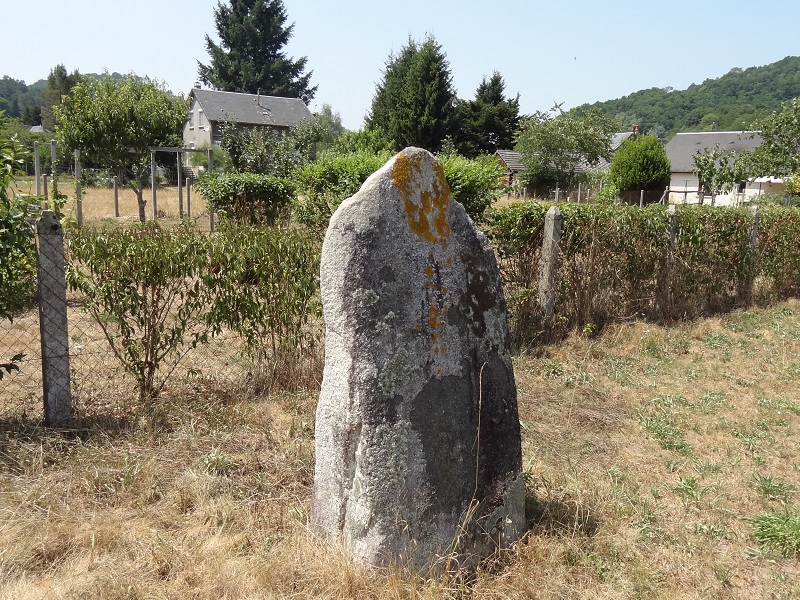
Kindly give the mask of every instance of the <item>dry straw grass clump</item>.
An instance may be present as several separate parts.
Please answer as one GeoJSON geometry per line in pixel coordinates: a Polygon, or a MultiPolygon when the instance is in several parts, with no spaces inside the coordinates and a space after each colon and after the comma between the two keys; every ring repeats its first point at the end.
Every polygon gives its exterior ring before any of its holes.
{"type": "Polygon", "coordinates": [[[432,598],[788,598],[800,596],[800,568],[792,528],[798,513],[800,457],[800,406],[796,392],[800,369],[800,302],[793,300],[768,309],[752,309],[668,328],[642,322],[608,326],[598,336],[577,333],[533,356],[516,357],[530,530],[521,541],[472,570],[415,574],[401,565],[372,571],[353,565],[344,551],[320,541],[307,527],[313,472],[315,386],[297,391],[198,377],[169,388],[158,404],[153,428],[108,419],[79,423],[73,431],[53,431],[6,422],[0,430],[0,595],[4,598],[432,598]],[[786,515],[787,526],[762,515],[786,515]]]}

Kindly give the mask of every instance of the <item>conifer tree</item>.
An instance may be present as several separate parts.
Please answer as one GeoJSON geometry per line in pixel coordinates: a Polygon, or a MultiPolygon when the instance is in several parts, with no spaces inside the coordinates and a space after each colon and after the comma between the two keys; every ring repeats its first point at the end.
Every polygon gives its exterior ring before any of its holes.
{"type": "Polygon", "coordinates": [[[208,65],[198,62],[198,73],[202,82],[219,90],[254,94],[258,92],[262,94],[284,97],[301,97],[308,103],[315,95],[318,86],[309,86],[312,72],[304,73],[307,63],[306,57],[295,60],[287,56],[282,49],[291,37],[294,25],[285,25],[287,17],[282,0],[230,0],[229,5],[219,2],[214,12],[216,30],[221,42],[217,45],[208,34],[205,39],[210,61],[208,65]]]}
{"type": "Polygon", "coordinates": [[[382,129],[393,142],[395,149],[399,150],[407,146],[417,146],[433,151],[439,150],[444,139],[453,133],[456,97],[453,87],[449,64],[440,46],[431,35],[421,45],[410,39],[397,56],[389,56],[383,78],[376,90],[371,111],[367,119],[367,129],[382,129]]]}
{"type": "Polygon", "coordinates": [[[504,94],[505,84],[500,73],[496,71],[488,80],[484,77],[477,89],[474,100],[460,103],[458,109],[459,126],[454,136],[456,147],[461,154],[468,157],[475,157],[480,154],[492,154],[499,149],[509,149],[513,147],[515,133],[519,124],[519,95],[507,100],[504,94]]]}

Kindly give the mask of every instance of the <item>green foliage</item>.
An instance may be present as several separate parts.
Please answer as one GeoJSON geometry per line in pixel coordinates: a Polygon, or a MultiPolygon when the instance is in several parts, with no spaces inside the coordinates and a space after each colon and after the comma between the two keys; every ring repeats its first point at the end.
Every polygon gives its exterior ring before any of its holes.
{"type": "MultiPolygon", "coordinates": [[[[369,176],[384,165],[390,157],[388,153],[376,155],[368,152],[360,152],[352,154],[329,154],[297,171],[299,194],[294,210],[294,217],[298,222],[312,226],[326,226],[330,217],[342,201],[356,193],[369,176]]],[[[500,194],[502,190],[499,177],[502,171],[493,157],[482,157],[473,161],[457,155],[448,154],[440,157],[446,179],[455,199],[463,204],[468,213],[474,221],[481,221],[483,212],[500,194]]]]}
{"type": "Polygon", "coordinates": [[[784,297],[800,294],[800,239],[800,208],[762,207],[759,225],[757,266],[759,274],[767,280],[770,290],[779,296],[784,297]]]}
{"type": "Polygon", "coordinates": [[[71,74],[67,72],[66,68],[63,64],[59,64],[52,69],[47,79],[47,88],[41,93],[41,124],[46,131],[54,132],[56,129],[56,120],[53,107],[62,104],[62,98],[69,95],[73,87],[77,84],[80,79],[80,73],[75,69],[71,74]]]}
{"type": "Polygon", "coordinates": [[[786,192],[795,196],[800,195],[800,172],[794,172],[784,180],[785,190],[786,192]]]}
{"type": "Polygon", "coordinates": [[[205,83],[219,90],[255,94],[259,91],[263,94],[283,97],[302,98],[308,103],[315,95],[318,86],[310,86],[311,72],[305,74],[307,62],[306,56],[296,60],[287,57],[283,49],[292,36],[293,25],[286,26],[287,15],[282,0],[231,0],[226,4],[219,2],[214,10],[215,25],[221,44],[216,44],[209,35],[205,35],[206,47],[211,59],[208,65],[198,62],[199,77],[205,83]]]}
{"type": "Polygon", "coordinates": [[[367,129],[381,128],[393,142],[395,151],[410,146],[416,146],[437,152],[446,137],[453,132],[456,96],[453,87],[450,67],[440,45],[429,35],[421,45],[410,39],[397,56],[391,54],[387,61],[382,82],[378,84],[367,123],[367,129]]]}
{"type": "Polygon", "coordinates": [[[655,136],[645,135],[639,135],[625,141],[614,154],[609,169],[609,182],[619,190],[649,190],[663,188],[669,184],[671,175],[671,166],[664,147],[655,136]]]}
{"type": "MultiPolygon", "coordinates": [[[[690,85],[686,90],[675,90],[670,87],[641,90],[624,97],[590,105],[617,119],[625,125],[638,124],[642,132],[656,135],[662,138],[680,131],[711,131],[714,124],[718,130],[736,130],[759,129],[751,124],[766,117],[773,111],[780,109],[781,103],[800,96],[800,57],[791,56],[769,65],[744,69],[735,68],[721,77],[690,85]]],[[[577,108],[584,111],[589,105],[577,108]]]]}
{"type": "Polygon", "coordinates": [[[255,224],[262,223],[273,224],[290,204],[294,194],[294,188],[290,181],[270,175],[261,175],[254,173],[215,173],[204,173],[195,184],[198,191],[206,201],[209,210],[223,214],[237,223],[255,224]]]}
{"type": "Polygon", "coordinates": [[[389,153],[375,154],[365,151],[349,154],[326,154],[317,161],[306,165],[296,172],[299,194],[294,209],[294,217],[297,222],[314,227],[326,227],[331,215],[345,199],[356,193],[369,176],[383,166],[390,157],[389,153]]]}
{"type": "Polygon", "coordinates": [[[13,196],[10,187],[22,161],[22,150],[15,140],[5,140],[0,137],[0,319],[12,319],[15,314],[30,306],[35,287],[36,259],[33,230],[27,219],[32,206],[29,200],[13,196]]]}
{"type": "Polygon", "coordinates": [[[771,549],[788,558],[800,557],[800,512],[786,506],[776,511],[761,513],[749,520],[753,529],[752,536],[758,543],[771,549]]]}
{"type": "Polygon", "coordinates": [[[758,129],[763,142],[752,154],[752,171],[757,175],[787,176],[800,171],[800,97],[796,97],[782,105],[780,112],[776,111],[765,117],[754,125],[754,129],[758,129]]]}
{"type": "Polygon", "coordinates": [[[462,204],[474,222],[482,222],[485,210],[502,194],[503,188],[501,182],[503,171],[498,162],[493,156],[484,155],[472,160],[468,159],[457,154],[445,154],[440,157],[447,182],[455,199],[462,204]]]}
{"type": "Polygon", "coordinates": [[[369,128],[363,128],[357,131],[344,131],[337,139],[332,149],[335,154],[351,154],[363,152],[373,154],[388,154],[392,152],[393,147],[393,143],[387,136],[386,132],[381,127],[376,126],[369,128]]]}
{"type": "MultiPolygon", "coordinates": [[[[226,171],[232,168],[232,161],[229,153],[223,148],[215,144],[206,142],[197,148],[200,150],[206,151],[210,149],[212,153],[213,166],[215,171],[226,171]]],[[[189,155],[189,164],[193,167],[207,167],[208,161],[207,152],[190,152],[189,155]]]]}
{"type": "Polygon", "coordinates": [[[317,145],[317,152],[321,152],[333,148],[337,140],[345,131],[342,122],[340,113],[334,113],[330,104],[323,103],[322,108],[314,117],[316,123],[319,130],[319,139],[317,145]]]}
{"type": "Polygon", "coordinates": [[[520,122],[519,109],[519,95],[512,99],[506,99],[504,95],[505,84],[499,72],[495,71],[490,79],[483,78],[476,91],[474,100],[459,103],[457,109],[458,128],[453,133],[455,146],[462,155],[473,158],[481,154],[493,154],[499,149],[507,149],[513,147],[514,135],[520,122]]]}
{"type": "Polygon", "coordinates": [[[181,146],[181,132],[185,121],[187,108],[185,101],[170,94],[159,83],[130,75],[123,79],[83,77],[72,89],[72,94],[59,106],[54,107],[57,123],[58,137],[67,151],[80,150],[83,163],[88,167],[104,167],[120,174],[123,184],[129,184],[138,196],[140,221],[145,221],[145,204],[143,190],[149,180],[150,168],[150,146],[181,146]]]}
{"type": "Polygon", "coordinates": [[[224,327],[240,334],[246,342],[251,357],[260,363],[269,363],[274,370],[300,356],[316,339],[316,331],[311,326],[311,319],[318,311],[320,239],[303,229],[242,226],[233,226],[228,223],[222,225],[211,238],[210,268],[203,277],[204,284],[214,293],[206,319],[216,333],[224,327]]]}
{"type": "Polygon", "coordinates": [[[704,191],[710,194],[713,203],[717,195],[730,192],[736,184],[747,179],[748,175],[745,164],[748,160],[741,160],[741,156],[732,151],[728,152],[721,149],[718,142],[714,148],[703,148],[694,154],[694,167],[704,191]]]}
{"type": "Polygon", "coordinates": [[[618,125],[614,121],[598,111],[592,110],[582,114],[564,112],[557,106],[547,112],[538,112],[522,122],[516,138],[516,150],[521,153],[526,169],[520,177],[539,191],[558,185],[563,189],[571,189],[577,181],[576,174],[579,167],[594,167],[602,160],[611,160],[611,138],[618,125]]]}
{"type": "Polygon", "coordinates": [[[122,368],[136,380],[142,410],[146,412],[159,395],[166,381],[188,349],[207,338],[209,327],[202,322],[203,312],[208,300],[208,290],[199,280],[208,262],[208,240],[186,223],[174,229],[164,229],[152,221],[127,229],[95,230],[87,227],[72,234],[69,241],[68,286],[83,295],[83,307],[94,317],[122,368]]]}
{"type": "Polygon", "coordinates": [[[296,169],[313,160],[316,150],[316,144],[326,135],[322,125],[316,120],[303,120],[287,132],[280,132],[270,128],[255,127],[237,128],[235,122],[226,122],[222,127],[222,148],[229,154],[233,168],[237,171],[244,172],[275,175],[281,177],[289,177],[296,169]]]}

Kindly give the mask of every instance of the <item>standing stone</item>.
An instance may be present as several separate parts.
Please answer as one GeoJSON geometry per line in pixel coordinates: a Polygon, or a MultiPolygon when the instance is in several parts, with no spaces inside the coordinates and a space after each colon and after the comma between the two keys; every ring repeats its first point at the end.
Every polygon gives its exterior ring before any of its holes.
{"type": "Polygon", "coordinates": [[[329,539],[347,545],[356,561],[367,564],[384,564],[395,561],[423,569],[457,555],[458,564],[469,564],[518,538],[524,530],[524,489],[519,422],[503,295],[495,255],[460,203],[453,201],[440,162],[424,149],[406,148],[370,177],[357,194],[343,203],[331,219],[322,250],[321,291],[326,329],[324,374],[316,421],[316,460],[312,512],[313,527],[329,539]]]}

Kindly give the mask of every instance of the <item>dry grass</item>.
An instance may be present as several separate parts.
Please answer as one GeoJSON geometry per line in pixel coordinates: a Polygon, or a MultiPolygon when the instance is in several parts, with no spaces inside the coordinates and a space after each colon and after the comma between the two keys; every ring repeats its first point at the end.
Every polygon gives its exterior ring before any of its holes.
{"type": "Polygon", "coordinates": [[[641,323],[606,328],[597,339],[576,335],[536,356],[518,356],[516,362],[531,531],[520,543],[484,564],[476,575],[425,576],[397,568],[371,571],[351,566],[344,553],[317,540],[306,527],[313,476],[313,428],[317,387],[304,392],[263,394],[253,383],[195,379],[173,389],[160,406],[156,430],[96,421],[65,433],[7,424],[0,433],[0,598],[294,598],[800,598],[800,561],[757,546],[747,519],[782,505],[797,506],[800,472],[800,301],[791,301],[772,308],[755,309],[670,328],[641,323]]]}

